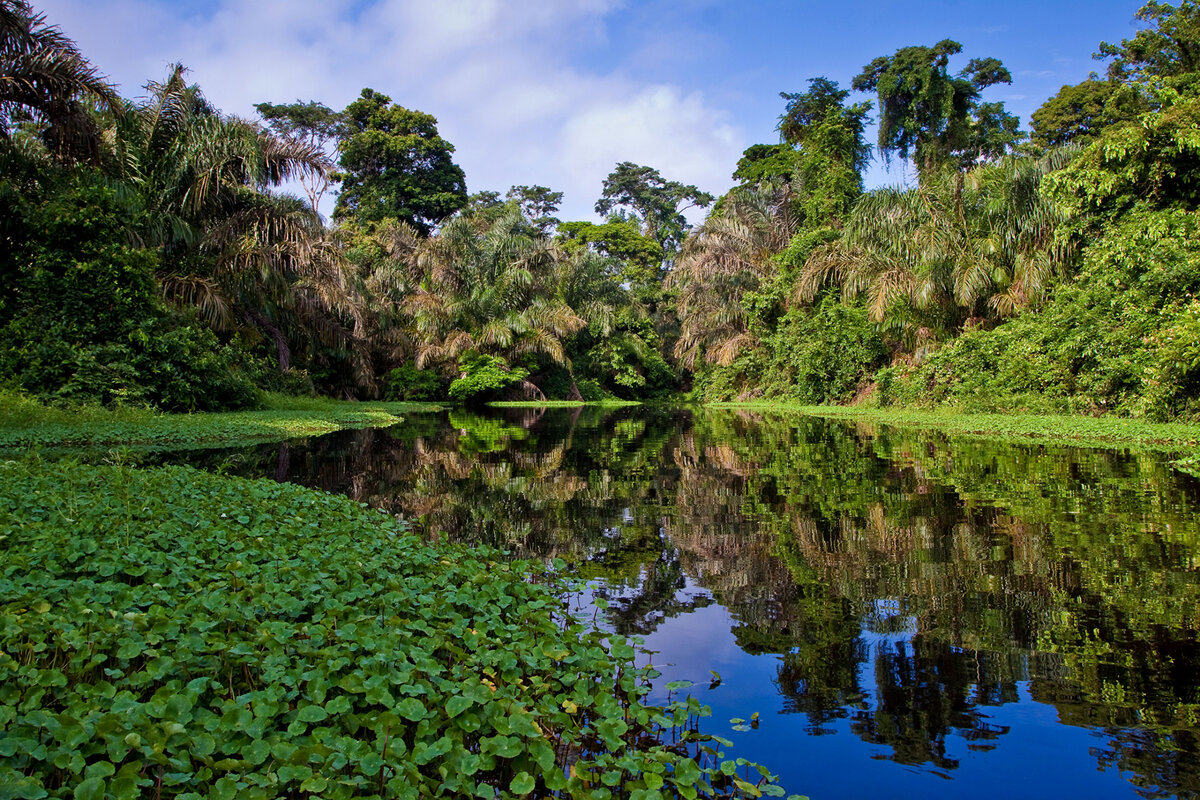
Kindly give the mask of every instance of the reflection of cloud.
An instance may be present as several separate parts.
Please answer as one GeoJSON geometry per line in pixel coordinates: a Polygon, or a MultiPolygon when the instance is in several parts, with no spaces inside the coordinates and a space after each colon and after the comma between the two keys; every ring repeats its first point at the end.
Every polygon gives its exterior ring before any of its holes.
{"type": "Polygon", "coordinates": [[[712,107],[703,95],[610,73],[582,72],[572,67],[573,56],[606,44],[606,18],[620,10],[618,0],[572,0],[531,4],[508,0],[442,0],[436,4],[410,0],[259,0],[251,4],[227,0],[185,4],[156,0],[122,0],[101,4],[81,0],[45,0],[41,3],[51,22],[61,25],[100,69],[109,73],[129,97],[148,79],[162,79],[170,62],[183,61],[211,100],[226,112],[252,117],[254,103],[315,99],[342,108],[366,85],[391,96],[398,103],[436,115],[442,135],[457,147],[456,159],[465,169],[470,190],[503,189],[515,183],[541,183],[567,193],[562,217],[588,217],[604,177],[618,161],[631,160],[658,168],[664,176],[712,191],[724,191],[744,142],[723,111],[712,107]]]}

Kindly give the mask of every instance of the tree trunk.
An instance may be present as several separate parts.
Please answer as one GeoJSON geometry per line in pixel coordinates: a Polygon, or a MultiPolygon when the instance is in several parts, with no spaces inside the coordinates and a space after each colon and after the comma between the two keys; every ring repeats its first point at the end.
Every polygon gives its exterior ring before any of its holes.
{"type": "Polygon", "coordinates": [[[273,340],[277,348],[278,362],[280,373],[286,373],[290,368],[290,350],[285,336],[266,316],[256,311],[249,311],[244,314],[245,319],[251,324],[263,328],[273,340]]]}

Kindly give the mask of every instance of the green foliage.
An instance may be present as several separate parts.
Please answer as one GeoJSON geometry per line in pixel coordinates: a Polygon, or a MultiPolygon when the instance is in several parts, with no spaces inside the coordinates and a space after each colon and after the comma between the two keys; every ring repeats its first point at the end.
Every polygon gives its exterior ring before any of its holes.
{"type": "Polygon", "coordinates": [[[795,148],[786,143],[772,145],[760,144],[752,145],[745,150],[738,162],[732,178],[747,186],[753,186],[764,182],[783,181],[790,181],[795,177],[798,167],[799,153],[795,148]]]}
{"type": "Polygon", "coordinates": [[[438,135],[436,119],[431,115],[392,105],[390,98],[371,89],[364,89],[359,97],[344,110],[346,132],[340,144],[342,189],[334,211],[335,219],[354,218],[363,223],[390,217],[403,221],[424,234],[467,204],[464,172],[451,159],[455,147],[438,135]]]}
{"type": "Polygon", "coordinates": [[[651,237],[642,234],[637,223],[630,220],[613,219],[603,224],[579,221],[562,223],[558,227],[558,241],[569,251],[577,251],[588,247],[597,253],[619,260],[621,264],[620,279],[628,281],[635,285],[657,284],[660,266],[665,256],[663,247],[651,237]]]}
{"type": "Polygon", "coordinates": [[[1115,124],[1134,120],[1148,109],[1146,101],[1140,94],[1114,81],[1087,80],[1075,85],[1065,85],[1034,112],[1031,119],[1031,141],[1044,148],[1058,147],[1069,143],[1088,144],[1102,133],[1104,129],[1115,124]]]}
{"type": "Polygon", "coordinates": [[[1126,82],[1145,82],[1157,78],[1173,79],[1177,86],[1193,84],[1200,69],[1200,4],[1193,0],[1182,0],[1177,4],[1152,0],[1138,10],[1135,17],[1147,26],[1136,32],[1134,36],[1116,45],[1103,41],[1094,57],[1098,59],[1112,59],[1107,69],[1110,80],[1126,82]]]}
{"type": "Polygon", "coordinates": [[[157,797],[396,796],[577,796],[600,785],[694,797],[726,795],[719,768],[702,768],[688,751],[712,740],[692,732],[691,717],[707,713],[692,697],[658,710],[642,704],[649,670],[633,667],[634,648],[621,637],[587,630],[561,607],[555,581],[526,564],[503,563],[494,552],[425,544],[397,522],[348,500],[274,482],[218,478],[186,468],[143,470],[8,463],[0,468],[6,590],[0,608],[0,715],[6,721],[0,781],[16,796],[157,797]],[[684,748],[655,741],[682,733],[684,748]]]}
{"type": "Polygon", "coordinates": [[[518,367],[512,369],[503,357],[473,353],[466,356],[459,361],[460,376],[451,382],[448,394],[451,399],[469,402],[484,402],[498,398],[505,389],[525,379],[529,374],[528,370],[518,367]]]}
{"type": "Polygon", "coordinates": [[[605,216],[622,210],[643,227],[646,236],[657,241],[667,253],[677,248],[690,227],[681,211],[693,206],[703,208],[711,204],[715,198],[694,186],[664,179],[657,169],[628,162],[620,162],[604,180],[601,198],[595,204],[596,213],[605,216]]]}
{"type": "Polygon", "coordinates": [[[899,49],[894,55],[878,57],[864,67],[851,84],[856,91],[877,92],[880,112],[878,145],[885,157],[896,154],[903,158],[913,157],[922,176],[946,165],[969,166],[983,159],[993,159],[1005,154],[1023,137],[1018,128],[1019,118],[1004,111],[1001,103],[981,103],[980,91],[997,84],[1012,82],[1011,73],[995,58],[973,59],[955,76],[948,72],[949,57],[961,53],[962,47],[957,41],[943,40],[932,47],[912,46],[899,49]]]}
{"type": "Polygon", "coordinates": [[[506,198],[510,201],[516,202],[522,213],[540,231],[545,234],[558,225],[560,220],[553,216],[561,204],[564,194],[540,185],[514,185],[506,194],[506,198]]]}
{"type": "MultiPolygon", "coordinates": [[[[728,367],[710,368],[696,383],[695,392],[706,401],[732,400],[751,395],[812,404],[844,402],[869,381],[873,370],[883,363],[888,350],[862,305],[845,305],[836,295],[827,293],[812,307],[794,306],[762,331],[762,347],[745,354],[728,367]]],[[[764,295],[754,295],[746,300],[752,304],[760,303],[764,295]]]]}
{"type": "Polygon", "coordinates": [[[972,330],[950,343],[894,385],[890,399],[903,403],[946,403],[972,410],[1011,410],[1101,412],[1165,419],[1178,414],[1196,414],[1197,384],[1186,339],[1194,324],[1193,298],[1200,292],[1200,219],[1195,212],[1177,210],[1132,212],[1106,229],[1104,237],[1085,250],[1083,268],[1074,280],[1059,287],[1050,301],[1038,312],[1025,314],[992,330],[972,330]]]}
{"type": "Polygon", "coordinates": [[[127,445],[174,449],[292,438],[318,435],[347,428],[392,426],[401,421],[400,413],[417,413],[430,407],[407,403],[359,403],[312,397],[299,397],[266,393],[262,398],[265,410],[187,414],[157,414],[141,408],[78,406],[67,409],[46,406],[23,394],[0,390],[0,448],[25,448],[37,446],[80,446],[97,447],[127,445]]]}
{"type": "MultiPolygon", "coordinates": [[[[270,131],[282,139],[304,143],[318,152],[325,153],[328,147],[345,134],[345,121],[343,115],[316,101],[298,102],[288,104],[257,103],[254,108],[266,122],[270,131]]],[[[313,210],[317,212],[321,198],[331,185],[330,172],[326,169],[315,173],[302,175],[301,180],[313,210]]]]}
{"type": "Polygon", "coordinates": [[[1142,202],[1155,209],[1176,205],[1191,208],[1200,205],[1200,98],[1183,96],[1171,91],[1163,91],[1158,94],[1160,109],[1142,116],[1137,124],[1108,128],[1067,167],[1047,179],[1047,190],[1050,196],[1075,219],[1075,231],[1094,235],[1096,223],[1110,220],[1142,202]]]}
{"type": "Polygon", "coordinates": [[[420,401],[440,399],[446,396],[446,385],[442,377],[432,370],[421,370],[410,364],[405,364],[388,372],[384,379],[384,396],[386,400],[420,401]]]}
{"type": "Polygon", "coordinates": [[[130,245],[128,231],[135,223],[136,209],[125,203],[93,173],[80,170],[70,174],[47,175],[36,191],[0,192],[0,213],[6,213],[7,252],[0,256],[0,280],[6,287],[6,298],[0,306],[0,379],[37,395],[73,403],[144,405],[169,410],[193,411],[251,407],[258,401],[253,384],[239,368],[242,357],[194,319],[168,312],[162,305],[154,273],[160,262],[156,253],[130,245]]]}

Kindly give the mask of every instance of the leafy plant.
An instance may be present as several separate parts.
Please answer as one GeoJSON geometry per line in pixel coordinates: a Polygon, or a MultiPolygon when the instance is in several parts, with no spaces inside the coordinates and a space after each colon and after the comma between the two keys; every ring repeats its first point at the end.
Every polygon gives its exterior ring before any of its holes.
{"type": "Polygon", "coordinates": [[[506,563],[494,552],[425,544],[394,520],[342,498],[271,482],[219,478],[187,468],[138,469],[9,463],[0,466],[3,602],[0,606],[0,783],[10,797],[355,797],[672,795],[686,797],[783,795],[766,777],[757,785],[738,777],[743,761],[721,761],[713,739],[698,733],[694,720],[707,712],[693,697],[656,709],[642,703],[649,671],[633,667],[634,646],[621,637],[587,630],[562,607],[557,580],[526,563],[506,563]],[[683,746],[658,743],[667,731],[683,746]]]}

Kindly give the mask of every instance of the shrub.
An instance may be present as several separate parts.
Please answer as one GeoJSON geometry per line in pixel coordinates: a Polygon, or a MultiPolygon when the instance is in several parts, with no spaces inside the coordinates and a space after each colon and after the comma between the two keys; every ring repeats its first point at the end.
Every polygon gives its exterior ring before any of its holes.
{"type": "Polygon", "coordinates": [[[442,377],[432,370],[421,370],[410,364],[406,364],[388,371],[384,379],[384,399],[406,401],[424,401],[441,399],[446,396],[446,384],[442,377]]]}
{"type": "Polygon", "coordinates": [[[510,368],[504,358],[489,355],[471,354],[463,358],[458,365],[463,374],[451,383],[448,394],[451,399],[467,402],[483,402],[499,398],[504,389],[525,379],[529,374],[527,370],[522,368],[510,368]]]}

